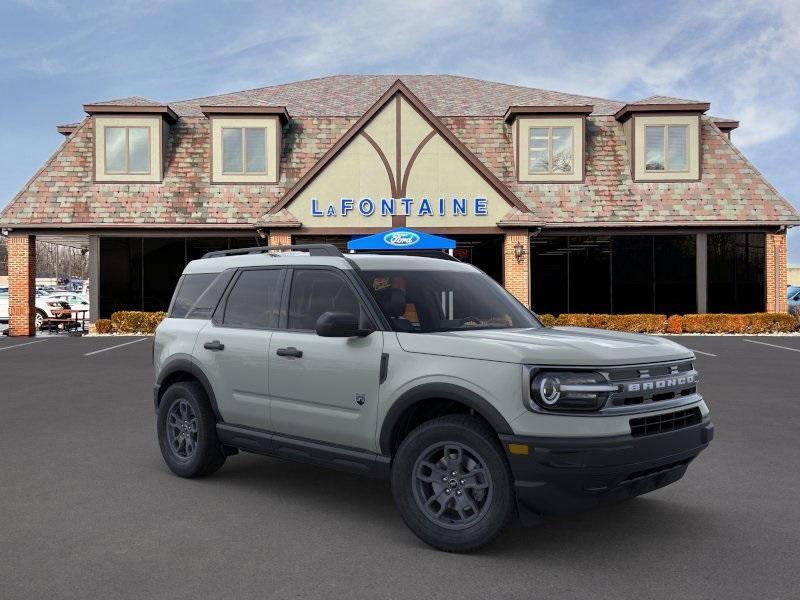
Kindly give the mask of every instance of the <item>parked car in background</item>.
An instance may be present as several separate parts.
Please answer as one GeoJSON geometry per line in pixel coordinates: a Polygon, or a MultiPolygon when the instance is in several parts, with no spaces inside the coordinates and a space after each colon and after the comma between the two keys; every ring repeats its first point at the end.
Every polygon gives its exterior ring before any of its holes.
{"type": "MultiPolygon", "coordinates": [[[[35,310],[36,312],[35,321],[37,329],[41,328],[46,318],[57,318],[62,315],[62,311],[71,309],[70,303],[63,299],[48,295],[39,295],[38,291],[35,300],[35,310]]],[[[9,300],[8,287],[0,287],[0,321],[9,321],[9,300]]]]}
{"type": "Polygon", "coordinates": [[[0,287],[0,322],[7,321],[9,317],[8,306],[8,287],[0,287]]]}
{"type": "Polygon", "coordinates": [[[66,291],[52,293],[48,296],[49,298],[67,302],[73,310],[89,310],[89,299],[82,294],[66,291]]]}
{"type": "Polygon", "coordinates": [[[787,290],[788,307],[790,313],[797,314],[800,310],[800,286],[789,286],[787,290]]]}

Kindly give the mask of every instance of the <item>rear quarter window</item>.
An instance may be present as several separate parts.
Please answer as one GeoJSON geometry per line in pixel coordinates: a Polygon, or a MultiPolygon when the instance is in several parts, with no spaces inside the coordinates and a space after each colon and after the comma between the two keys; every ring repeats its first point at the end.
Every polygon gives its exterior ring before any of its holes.
{"type": "Polygon", "coordinates": [[[194,274],[183,275],[178,284],[169,314],[170,318],[185,318],[192,307],[201,296],[218,277],[218,273],[200,273],[194,274]]]}

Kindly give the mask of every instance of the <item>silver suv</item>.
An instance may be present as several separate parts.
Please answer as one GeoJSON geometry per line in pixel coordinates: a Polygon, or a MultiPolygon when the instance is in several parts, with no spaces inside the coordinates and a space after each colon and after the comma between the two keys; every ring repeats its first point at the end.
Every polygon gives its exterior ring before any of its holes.
{"type": "Polygon", "coordinates": [[[446,551],[472,551],[490,542],[519,514],[524,522],[624,500],[677,481],[714,436],[707,406],[699,394],[693,352],[664,338],[589,329],[543,327],[532,313],[480,270],[452,259],[370,254],[343,254],[331,245],[311,245],[214,252],[188,264],[177,286],[167,319],[156,330],[154,356],[157,378],[154,393],[160,447],[168,468],[181,477],[205,476],[219,469],[229,455],[246,451],[390,478],[396,505],[409,528],[428,544],[446,551]]]}

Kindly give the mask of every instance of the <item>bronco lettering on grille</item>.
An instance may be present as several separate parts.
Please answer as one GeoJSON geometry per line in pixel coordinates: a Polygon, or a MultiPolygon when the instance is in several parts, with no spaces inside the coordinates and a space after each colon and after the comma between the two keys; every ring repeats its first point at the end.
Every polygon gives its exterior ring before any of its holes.
{"type": "Polygon", "coordinates": [[[642,382],[630,383],[626,385],[626,392],[633,392],[657,390],[689,385],[695,382],[695,374],[688,374],[683,376],[665,378],[642,382]]]}

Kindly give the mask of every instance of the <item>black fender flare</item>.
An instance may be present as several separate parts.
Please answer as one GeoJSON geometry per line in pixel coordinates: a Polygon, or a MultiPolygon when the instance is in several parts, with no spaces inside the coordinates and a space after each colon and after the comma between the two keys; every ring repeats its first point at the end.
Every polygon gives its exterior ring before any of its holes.
{"type": "Polygon", "coordinates": [[[203,387],[209,400],[213,412],[218,422],[224,422],[219,411],[215,394],[208,378],[202,370],[196,364],[189,360],[180,358],[170,361],[159,373],[156,382],[156,410],[158,410],[158,405],[162,392],[161,388],[164,381],[168,379],[172,374],[179,372],[184,372],[188,373],[198,380],[203,387]]]}
{"type": "Polygon", "coordinates": [[[391,445],[393,434],[403,413],[411,406],[429,399],[443,399],[456,401],[469,407],[486,420],[498,434],[513,434],[513,430],[499,411],[485,399],[473,391],[457,385],[448,383],[426,383],[413,388],[405,392],[392,404],[383,421],[379,437],[379,445],[381,452],[385,455],[390,455],[392,450],[391,445]]]}

